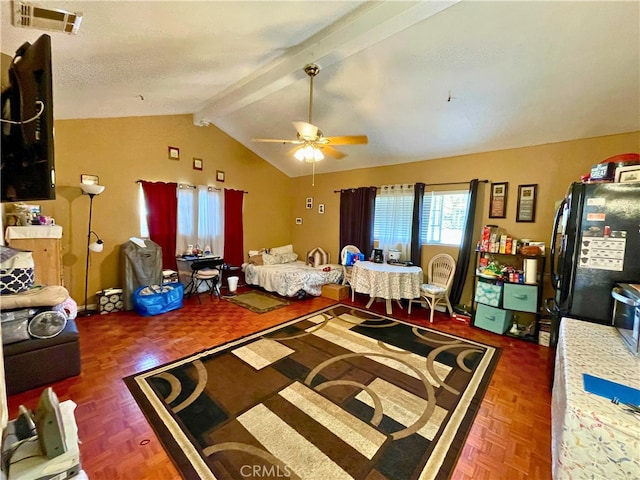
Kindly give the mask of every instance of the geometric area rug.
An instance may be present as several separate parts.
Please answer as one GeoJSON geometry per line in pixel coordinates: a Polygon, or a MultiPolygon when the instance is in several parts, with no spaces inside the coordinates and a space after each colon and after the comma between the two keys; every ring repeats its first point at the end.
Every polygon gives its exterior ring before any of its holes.
{"type": "Polygon", "coordinates": [[[257,478],[338,480],[343,479],[446,479],[450,476],[498,360],[500,349],[427,328],[414,326],[383,315],[345,305],[334,305],[269,329],[123,379],[184,479],[238,479],[257,478]]]}

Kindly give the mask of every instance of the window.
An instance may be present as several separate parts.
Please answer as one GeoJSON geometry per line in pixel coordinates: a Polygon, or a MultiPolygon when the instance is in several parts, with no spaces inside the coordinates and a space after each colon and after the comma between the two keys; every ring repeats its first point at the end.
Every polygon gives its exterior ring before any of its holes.
{"type": "MultiPolygon", "coordinates": [[[[222,192],[211,187],[201,186],[196,187],[184,185],[180,185],[178,189],[178,200],[176,244],[176,254],[183,254],[189,244],[198,246],[204,250],[208,245],[214,254],[222,255],[224,251],[224,204],[222,192]]],[[[149,238],[146,206],[142,186],[140,186],[138,208],[140,219],[140,237],[149,238]]]]}
{"type": "Polygon", "coordinates": [[[383,185],[375,200],[374,233],[374,238],[378,243],[378,247],[385,250],[392,249],[397,249],[401,251],[402,257],[406,258],[410,257],[410,250],[412,231],[412,222],[414,198],[414,186],[406,184],[400,185],[383,185]]]}
{"type": "Polygon", "coordinates": [[[139,186],[138,213],[139,211],[140,238],[149,238],[149,232],[147,218],[147,212],[144,195],[144,191],[141,182],[139,186]]]}
{"type": "Polygon", "coordinates": [[[436,244],[461,245],[464,231],[464,226],[468,207],[469,195],[467,190],[462,191],[453,191],[425,192],[423,199],[423,203],[422,226],[420,234],[420,239],[422,244],[436,244]]]}
{"type": "Polygon", "coordinates": [[[215,255],[222,255],[224,250],[223,211],[223,194],[218,190],[204,186],[193,187],[181,185],[178,191],[177,234],[176,244],[177,254],[183,253],[189,244],[196,246],[203,250],[208,246],[215,255]]]}

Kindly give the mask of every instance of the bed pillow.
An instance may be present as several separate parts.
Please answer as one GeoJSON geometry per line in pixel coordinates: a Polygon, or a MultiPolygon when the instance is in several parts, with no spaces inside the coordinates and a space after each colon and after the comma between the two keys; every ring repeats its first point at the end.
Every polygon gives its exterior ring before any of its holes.
{"type": "Polygon", "coordinates": [[[272,253],[266,254],[266,253],[262,255],[264,265],[274,265],[287,263],[294,262],[298,257],[297,253],[290,252],[292,253],[278,254],[270,254],[272,253]]]}
{"type": "Polygon", "coordinates": [[[279,255],[284,254],[293,253],[293,248],[292,243],[288,245],[270,248],[268,253],[272,255],[279,255]]]}
{"type": "Polygon", "coordinates": [[[257,254],[249,257],[249,264],[258,265],[262,265],[264,264],[263,259],[263,255],[261,254],[257,254]]]}
{"type": "Polygon", "coordinates": [[[266,249],[263,248],[259,250],[249,250],[248,253],[248,257],[250,258],[259,255],[263,255],[261,254],[266,253],[266,249]]]}
{"type": "Polygon", "coordinates": [[[298,259],[298,255],[297,254],[293,252],[288,252],[290,253],[286,253],[278,255],[280,258],[280,262],[278,263],[288,263],[296,261],[298,259]]]}

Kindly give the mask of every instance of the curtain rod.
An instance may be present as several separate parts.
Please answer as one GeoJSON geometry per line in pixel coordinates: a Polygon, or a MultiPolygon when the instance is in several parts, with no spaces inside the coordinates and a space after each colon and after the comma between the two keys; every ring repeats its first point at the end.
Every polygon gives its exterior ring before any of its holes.
{"type": "MultiPolygon", "coordinates": [[[[198,188],[196,187],[198,186],[189,184],[179,183],[177,188],[184,188],[182,187],[191,188],[198,188]]],[[[207,186],[210,192],[212,190],[221,191],[224,189],[212,186],[207,186]]],[[[144,180],[139,179],[134,183],[140,183],[144,181],[144,180]]],[[[250,192],[242,190],[241,190],[243,194],[247,194],[250,192]]]]}
{"type": "MultiPolygon", "coordinates": [[[[468,181],[464,182],[451,182],[437,183],[425,184],[425,186],[440,186],[455,185],[470,184],[471,182],[472,181],[468,181]]],[[[347,188],[339,190],[334,190],[333,194],[334,193],[340,193],[343,191],[349,190],[353,190],[357,189],[357,187],[355,188],[347,188]]],[[[483,180],[478,180],[479,183],[487,183],[490,181],[486,179],[483,180]]],[[[380,187],[376,187],[376,189],[380,189],[380,187]]]]}

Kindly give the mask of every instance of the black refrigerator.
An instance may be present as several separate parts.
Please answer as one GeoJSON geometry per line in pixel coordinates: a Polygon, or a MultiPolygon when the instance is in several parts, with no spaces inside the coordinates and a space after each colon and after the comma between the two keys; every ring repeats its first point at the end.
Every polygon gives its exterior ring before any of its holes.
{"type": "Polygon", "coordinates": [[[640,183],[574,183],[570,187],[556,214],[550,249],[551,277],[555,298],[547,300],[547,309],[552,315],[551,345],[556,345],[560,318],[565,316],[602,324],[611,324],[613,299],[610,292],[617,282],[640,283],[640,183]]]}

